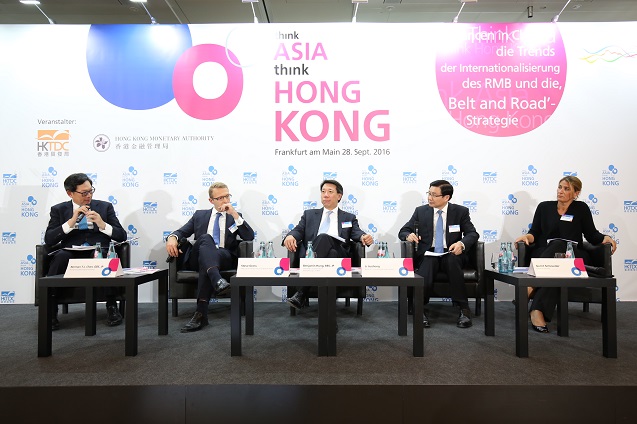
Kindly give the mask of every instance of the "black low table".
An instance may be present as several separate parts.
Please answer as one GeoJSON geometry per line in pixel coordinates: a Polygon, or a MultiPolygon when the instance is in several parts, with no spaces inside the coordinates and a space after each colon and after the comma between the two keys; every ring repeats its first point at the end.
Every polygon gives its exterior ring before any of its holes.
{"type": "MultiPolygon", "coordinates": [[[[398,335],[407,336],[407,287],[414,287],[414,317],[422,317],[423,313],[424,285],[424,279],[417,275],[413,278],[374,278],[362,277],[358,274],[354,274],[351,278],[335,277],[317,277],[301,278],[294,274],[287,278],[257,277],[231,277],[231,356],[238,356],[242,355],[241,344],[241,304],[240,287],[246,287],[245,305],[246,335],[254,335],[254,299],[251,294],[254,286],[293,286],[298,285],[318,287],[319,320],[318,331],[318,356],[336,356],[336,287],[345,285],[366,286],[397,286],[399,293],[398,324],[398,335]]],[[[424,356],[424,347],[423,324],[422,319],[414,319],[413,330],[413,356],[420,357],[424,356]]]]}
{"type": "Polygon", "coordinates": [[[602,288],[602,318],[603,356],[610,358],[617,358],[617,335],[616,312],[616,278],[570,278],[560,277],[556,278],[534,277],[524,273],[505,274],[485,269],[486,298],[485,303],[485,334],[493,336],[495,334],[493,297],[494,293],[494,279],[515,286],[516,345],[516,356],[521,357],[528,357],[528,324],[529,316],[527,307],[528,303],[527,287],[558,287],[560,291],[559,300],[557,308],[557,324],[559,336],[568,337],[568,287],[581,287],[602,288]]]}
{"type": "Polygon", "coordinates": [[[52,355],[52,330],[51,323],[54,313],[52,292],[51,288],[76,287],[86,287],[86,297],[85,336],[92,336],[96,334],[96,287],[124,287],[126,303],[125,312],[125,356],[136,356],[138,349],[138,286],[151,281],[158,280],[158,335],[168,335],[168,270],[164,269],[148,274],[125,274],[121,276],[112,278],[66,278],[62,275],[44,277],[38,278],[38,285],[40,296],[40,301],[38,315],[38,358],[52,355]]]}

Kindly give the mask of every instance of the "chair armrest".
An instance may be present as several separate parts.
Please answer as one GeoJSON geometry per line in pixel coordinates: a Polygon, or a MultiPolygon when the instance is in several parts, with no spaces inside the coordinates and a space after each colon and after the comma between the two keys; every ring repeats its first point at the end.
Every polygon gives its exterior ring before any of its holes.
{"type": "Polygon", "coordinates": [[[606,244],[594,245],[588,242],[583,242],[582,249],[586,251],[589,255],[591,259],[592,263],[590,265],[603,268],[607,271],[609,275],[612,275],[612,247],[610,244],[606,244]]]}
{"type": "Polygon", "coordinates": [[[400,241],[401,258],[413,258],[414,256],[414,242],[400,241]]]}
{"type": "Polygon", "coordinates": [[[116,252],[120,261],[122,268],[130,268],[131,260],[131,248],[129,242],[125,242],[116,246],[116,252]]]}
{"type": "Polygon", "coordinates": [[[254,244],[253,241],[240,241],[238,249],[237,256],[243,258],[252,258],[254,250],[253,249],[254,244]]]}
{"type": "Polygon", "coordinates": [[[531,258],[531,253],[535,246],[535,244],[533,243],[527,246],[524,242],[520,241],[517,243],[518,257],[518,266],[523,267],[529,267],[531,258]]]}

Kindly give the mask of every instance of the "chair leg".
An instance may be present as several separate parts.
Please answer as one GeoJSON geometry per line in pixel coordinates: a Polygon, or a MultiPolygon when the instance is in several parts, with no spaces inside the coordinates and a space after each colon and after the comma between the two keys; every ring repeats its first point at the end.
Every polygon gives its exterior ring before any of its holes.
{"type": "Polygon", "coordinates": [[[172,316],[174,317],[178,317],[178,299],[172,299],[172,316]]]}
{"type": "Polygon", "coordinates": [[[62,313],[64,314],[68,314],[68,304],[63,304],[62,307],[62,313]]]}
{"type": "Polygon", "coordinates": [[[480,316],[481,314],[481,299],[480,297],[476,297],[475,314],[475,316],[480,316]]]}
{"type": "Polygon", "coordinates": [[[363,306],[364,298],[359,297],[358,299],[357,308],[357,315],[360,316],[362,315],[363,310],[363,306]]]}
{"type": "Polygon", "coordinates": [[[350,298],[348,297],[346,298],[345,299],[345,306],[348,307],[350,306],[350,298]]]}
{"type": "Polygon", "coordinates": [[[583,302],[583,312],[589,312],[589,308],[590,304],[589,302],[583,302]]]}

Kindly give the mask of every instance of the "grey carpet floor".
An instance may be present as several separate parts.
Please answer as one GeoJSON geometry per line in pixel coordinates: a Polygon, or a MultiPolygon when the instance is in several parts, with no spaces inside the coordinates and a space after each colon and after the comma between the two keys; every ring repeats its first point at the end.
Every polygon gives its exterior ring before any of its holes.
{"type": "Polygon", "coordinates": [[[124,357],[124,326],[111,328],[104,325],[105,308],[99,304],[97,336],[84,337],[84,305],[71,305],[69,315],[60,314],[61,330],[53,333],[53,356],[46,358],[37,358],[37,309],[31,305],[0,305],[0,387],[38,386],[159,385],[219,384],[442,385],[637,385],[637,336],[633,319],[637,314],[637,302],[618,303],[618,359],[607,359],[602,356],[601,306],[592,304],[590,313],[582,313],[580,304],[569,304],[570,338],[559,337],[553,322],[550,334],[529,333],[529,358],[515,357],[514,306],[509,302],[497,302],[495,307],[496,337],[485,337],[483,317],[474,317],[474,326],[468,330],[455,327],[456,313],[447,303],[432,303],[428,307],[432,328],[425,330],[425,357],[416,359],[412,355],[411,322],[406,337],[397,336],[397,304],[393,302],[365,303],[362,317],[356,316],[355,302],[347,309],[340,301],[337,310],[339,328],[336,357],[317,357],[317,309],[315,304],[294,317],[289,316],[288,305],[276,303],[255,303],[255,336],[243,336],[243,357],[230,357],[230,304],[211,304],[210,309],[210,325],[197,333],[183,334],[178,331],[194,311],[194,303],[180,302],[180,317],[169,317],[169,335],[157,336],[157,310],[155,304],[140,304],[139,309],[139,343],[137,357],[124,357]]]}

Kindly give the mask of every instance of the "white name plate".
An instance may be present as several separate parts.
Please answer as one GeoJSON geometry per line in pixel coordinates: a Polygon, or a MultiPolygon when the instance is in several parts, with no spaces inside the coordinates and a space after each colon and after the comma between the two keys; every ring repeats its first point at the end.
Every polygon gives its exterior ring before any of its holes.
{"type": "Polygon", "coordinates": [[[290,258],[239,258],[236,277],[287,277],[290,272],[290,258]]]}
{"type": "Polygon", "coordinates": [[[413,258],[361,258],[361,273],[362,277],[414,277],[413,258]]]}
{"type": "Polygon", "coordinates": [[[532,258],[528,273],[530,275],[537,277],[579,278],[587,278],[588,276],[582,258],[567,259],[561,258],[532,258]]]}
{"type": "Polygon", "coordinates": [[[111,278],[123,275],[121,264],[119,258],[112,258],[108,259],[70,259],[65,273],[63,278],[111,278]]]}
{"type": "Polygon", "coordinates": [[[351,258],[301,258],[300,261],[299,277],[351,277],[351,258]]]}

